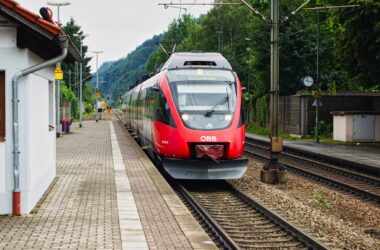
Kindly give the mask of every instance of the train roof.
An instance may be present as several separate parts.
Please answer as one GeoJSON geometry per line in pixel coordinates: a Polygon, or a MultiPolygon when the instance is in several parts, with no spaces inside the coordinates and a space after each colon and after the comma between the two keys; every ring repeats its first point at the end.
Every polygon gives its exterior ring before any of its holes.
{"type": "Polygon", "coordinates": [[[219,53],[193,53],[187,52],[185,53],[176,53],[172,54],[168,60],[161,69],[164,70],[176,69],[187,68],[197,68],[201,67],[206,68],[211,68],[224,69],[233,70],[230,64],[225,57],[224,57],[219,53]]]}

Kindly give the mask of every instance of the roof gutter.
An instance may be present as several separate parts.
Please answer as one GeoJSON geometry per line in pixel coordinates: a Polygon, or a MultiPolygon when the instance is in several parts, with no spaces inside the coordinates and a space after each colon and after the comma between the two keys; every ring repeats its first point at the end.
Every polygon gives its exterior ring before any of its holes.
{"type": "Polygon", "coordinates": [[[18,86],[20,79],[28,75],[40,70],[54,65],[64,60],[68,53],[68,40],[66,35],[62,35],[58,37],[60,45],[62,50],[60,55],[54,58],[44,62],[22,70],[18,72],[13,76],[12,81],[12,118],[13,142],[13,167],[14,187],[12,201],[12,211],[14,216],[21,216],[21,201],[20,178],[20,156],[19,133],[19,109],[18,86]]]}

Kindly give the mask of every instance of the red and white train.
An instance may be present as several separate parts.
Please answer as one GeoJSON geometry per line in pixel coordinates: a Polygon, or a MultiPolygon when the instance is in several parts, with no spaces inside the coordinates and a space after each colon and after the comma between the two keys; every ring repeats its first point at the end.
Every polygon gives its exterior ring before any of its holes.
{"type": "Polygon", "coordinates": [[[202,180],[237,179],[243,176],[247,167],[247,159],[243,159],[245,139],[245,127],[242,106],[242,86],[228,61],[219,53],[174,53],[162,68],[161,72],[133,88],[124,95],[125,108],[123,117],[124,123],[145,149],[154,157],[160,161],[169,175],[177,179],[197,179],[202,180]]]}

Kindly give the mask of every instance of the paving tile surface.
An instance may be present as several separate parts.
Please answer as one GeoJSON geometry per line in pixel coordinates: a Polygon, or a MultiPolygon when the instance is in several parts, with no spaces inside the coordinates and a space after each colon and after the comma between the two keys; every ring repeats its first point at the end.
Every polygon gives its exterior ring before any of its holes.
{"type": "Polygon", "coordinates": [[[163,197],[157,189],[155,184],[150,177],[145,169],[144,164],[147,164],[146,156],[140,149],[136,147],[135,143],[119,124],[120,123],[114,122],[116,133],[119,140],[119,145],[124,158],[128,176],[135,198],[141,220],[150,249],[193,249],[189,241],[181,229],[172,213],[168,207],[163,197]]]}
{"type": "Polygon", "coordinates": [[[84,128],[80,130],[75,128],[74,133],[59,139],[57,144],[57,177],[47,193],[31,214],[20,217],[12,217],[4,216],[0,217],[0,249],[121,249],[125,250],[168,249],[216,249],[212,242],[142,151],[119,123],[107,121],[96,122],[90,121],[84,123],[84,128]]]}
{"type": "Polygon", "coordinates": [[[121,231],[121,235],[122,245],[123,250],[147,250],[149,249],[148,245],[138,212],[137,208],[132,191],[129,180],[126,174],[125,167],[113,124],[114,123],[110,123],[112,150],[116,184],[117,196],[119,215],[119,222],[121,231]]]}
{"type": "Polygon", "coordinates": [[[120,233],[117,202],[117,198],[113,166],[109,121],[103,121],[98,123],[92,122],[86,122],[82,130],[75,129],[73,134],[64,136],[58,140],[57,151],[57,178],[50,191],[43,200],[30,215],[19,217],[10,217],[4,216],[0,217],[0,249],[121,249],[122,245],[120,233]]]}

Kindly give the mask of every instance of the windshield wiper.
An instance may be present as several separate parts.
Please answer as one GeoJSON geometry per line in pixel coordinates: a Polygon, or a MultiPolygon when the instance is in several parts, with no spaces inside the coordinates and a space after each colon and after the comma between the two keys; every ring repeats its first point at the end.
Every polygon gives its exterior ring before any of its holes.
{"type": "Polygon", "coordinates": [[[209,117],[216,111],[216,107],[223,104],[227,102],[229,103],[229,97],[227,93],[227,96],[220,101],[222,102],[217,103],[209,110],[204,114],[205,117],[209,117]]]}

